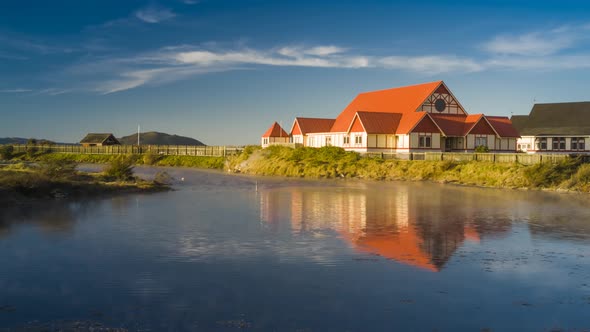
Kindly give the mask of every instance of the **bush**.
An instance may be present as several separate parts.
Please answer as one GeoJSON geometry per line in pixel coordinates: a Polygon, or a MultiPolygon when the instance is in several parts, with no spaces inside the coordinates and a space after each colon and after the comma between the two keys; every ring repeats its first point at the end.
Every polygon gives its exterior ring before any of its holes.
{"type": "Polygon", "coordinates": [[[476,153],[488,153],[489,151],[489,150],[488,146],[482,145],[480,145],[476,147],[475,150],[476,153]]]}
{"type": "Polygon", "coordinates": [[[49,177],[49,178],[56,179],[70,178],[76,174],[77,163],[73,161],[64,159],[62,160],[46,160],[40,161],[38,166],[40,173],[49,177]]]}
{"type": "Polygon", "coordinates": [[[14,147],[11,145],[5,145],[0,147],[0,159],[4,160],[8,160],[12,159],[14,151],[14,147]]]}
{"type": "Polygon", "coordinates": [[[118,157],[120,158],[113,159],[110,163],[105,170],[106,175],[120,181],[125,181],[133,179],[133,171],[134,165],[133,167],[134,162],[132,158],[128,157],[118,157]]]}
{"type": "Polygon", "coordinates": [[[156,173],[153,182],[158,185],[168,185],[172,184],[173,180],[174,180],[172,176],[170,176],[167,172],[163,171],[156,173]]]}
{"type": "Polygon", "coordinates": [[[29,146],[27,146],[27,148],[26,153],[28,157],[34,157],[35,155],[38,151],[39,150],[37,146],[33,145],[29,146]]]}
{"type": "Polygon", "coordinates": [[[577,172],[582,160],[578,158],[568,158],[554,164],[552,163],[542,163],[531,166],[524,173],[525,177],[529,182],[532,187],[548,188],[556,186],[570,179],[573,174],[577,172]]]}
{"type": "Polygon", "coordinates": [[[155,165],[161,158],[159,155],[150,151],[150,152],[147,153],[143,155],[143,163],[146,165],[155,165]]]}
{"type": "Polygon", "coordinates": [[[576,180],[581,183],[586,184],[590,183],[590,164],[584,164],[578,168],[578,170],[575,175],[576,180]]]}

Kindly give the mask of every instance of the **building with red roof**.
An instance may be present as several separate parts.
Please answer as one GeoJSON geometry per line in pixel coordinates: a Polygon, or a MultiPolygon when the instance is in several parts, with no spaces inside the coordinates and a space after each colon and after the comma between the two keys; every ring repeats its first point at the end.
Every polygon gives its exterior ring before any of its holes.
{"type": "Polygon", "coordinates": [[[376,91],[361,93],[334,119],[296,118],[291,131],[292,142],[314,147],[320,147],[328,145],[338,146],[348,150],[360,152],[430,152],[453,151],[473,151],[479,146],[486,146],[490,151],[501,152],[515,152],[518,133],[513,127],[509,118],[479,114],[469,115],[443,81],[427,83],[376,91]]]}
{"type": "Polygon", "coordinates": [[[284,144],[290,142],[290,137],[288,133],[275,121],[268,130],[262,135],[261,144],[263,148],[273,144],[284,144]]]}
{"type": "Polygon", "coordinates": [[[292,142],[297,144],[301,144],[304,146],[308,146],[308,134],[330,132],[331,129],[334,123],[335,119],[318,118],[314,118],[296,117],[292,126],[291,131],[292,142]]]}

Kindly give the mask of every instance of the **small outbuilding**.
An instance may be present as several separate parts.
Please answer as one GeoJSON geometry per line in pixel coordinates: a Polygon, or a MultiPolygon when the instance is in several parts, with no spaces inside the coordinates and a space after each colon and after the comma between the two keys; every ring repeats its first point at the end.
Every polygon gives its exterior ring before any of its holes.
{"type": "Polygon", "coordinates": [[[273,144],[284,144],[290,142],[290,137],[288,133],[275,121],[272,126],[262,135],[261,144],[263,148],[265,148],[273,144]]]}
{"type": "Polygon", "coordinates": [[[116,139],[112,133],[88,133],[80,142],[80,144],[85,147],[96,146],[120,145],[120,142],[116,139]]]}

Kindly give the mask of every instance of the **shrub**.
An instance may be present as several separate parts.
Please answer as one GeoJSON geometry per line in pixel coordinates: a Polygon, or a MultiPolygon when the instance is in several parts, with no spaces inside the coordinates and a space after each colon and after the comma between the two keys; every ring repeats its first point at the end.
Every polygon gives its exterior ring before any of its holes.
{"type": "Polygon", "coordinates": [[[133,179],[133,170],[134,166],[133,159],[129,157],[120,157],[112,160],[109,164],[105,170],[106,175],[120,181],[125,181],[133,179]]]}
{"type": "Polygon", "coordinates": [[[53,179],[66,178],[70,178],[77,173],[76,172],[77,163],[73,161],[64,159],[60,160],[55,160],[48,159],[39,162],[39,166],[38,166],[40,173],[47,176],[53,179]]]}
{"type": "Polygon", "coordinates": [[[34,157],[35,155],[38,151],[39,150],[37,146],[33,145],[29,145],[31,146],[27,146],[27,148],[26,153],[28,157],[34,157]]]}
{"type": "Polygon", "coordinates": [[[174,180],[172,176],[170,176],[167,172],[163,171],[156,173],[153,182],[158,185],[168,185],[172,184],[173,180],[174,180]]]}
{"type": "Polygon", "coordinates": [[[162,158],[157,154],[151,151],[143,155],[143,163],[146,165],[154,165],[162,158]]]}
{"type": "Polygon", "coordinates": [[[590,183],[590,164],[584,164],[578,168],[578,170],[575,175],[576,178],[578,182],[586,184],[590,183]]]}
{"type": "Polygon", "coordinates": [[[562,183],[571,178],[573,174],[577,172],[582,160],[578,158],[568,158],[555,163],[542,163],[534,165],[525,170],[524,174],[526,179],[527,179],[532,187],[548,188],[550,187],[557,186],[562,183]]]}
{"type": "Polygon", "coordinates": [[[488,146],[482,145],[480,145],[476,147],[475,150],[476,153],[488,153],[489,151],[489,150],[488,146]]]}
{"type": "Polygon", "coordinates": [[[7,160],[8,160],[12,159],[14,151],[14,147],[11,145],[5,145],[0,147],[0,159],[7,160]]]}

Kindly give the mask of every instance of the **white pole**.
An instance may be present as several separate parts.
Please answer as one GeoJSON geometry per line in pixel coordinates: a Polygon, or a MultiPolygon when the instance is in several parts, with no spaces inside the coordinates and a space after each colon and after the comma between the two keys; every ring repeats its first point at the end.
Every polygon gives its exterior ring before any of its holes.
{"type": "Polygon", "coordinates": [[[137,144],[139,147],[140,143],[140,125],[138,125],[137,140],[137,144]]]}

